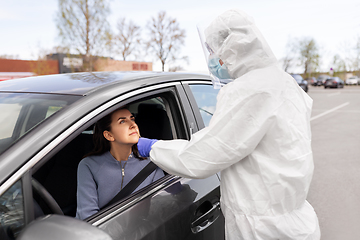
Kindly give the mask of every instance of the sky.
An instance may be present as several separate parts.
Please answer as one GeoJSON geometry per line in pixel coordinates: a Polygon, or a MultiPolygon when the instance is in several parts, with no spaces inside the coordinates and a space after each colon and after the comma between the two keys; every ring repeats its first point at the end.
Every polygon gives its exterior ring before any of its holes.
{"type": "MultiPolygon", "coordinates": [[[[182,64],[185,71],[207,73],[206,63],[197,31],[196,24],[206,18],[214,17],[232,8],[240,9],[252,17],[273,51],[278,60],[284,57],[286,53],[286,45],[290,39],[299,39],[307,37],[315,39],[320,49],[323,71],[330,69],[333,56],[338,54],[345,58],[346,50],[355,45],[357,40],[360,36],[360,0],[343,0],[339,1],[327,0],[225,0],[218,1],[210,0],[184,0],[180,1],[158,0],[140,0],[134,1],[110,0],[111,13],[108,19],[114,31],[118,20],[124,17],[145,28],[147,21],[154,17],[161,11],[166,11],[167,15],[177,19],[180,27],[186,31],[186,39],[181,54],[189,57],[189,64],[182,64]]],[[[14,55],[21,59],[27,60],[36,59],[40,51],[49,50],[61,43],[58,36],[55,20],[58,9],[58,0],[0,0],[0,55],[14,55]]],[[[153,70],[160,71],[161,66],[160,62],[153,60],[153,70]]],[[[296,71],[302,71],[298,67],[296,71]]]]}

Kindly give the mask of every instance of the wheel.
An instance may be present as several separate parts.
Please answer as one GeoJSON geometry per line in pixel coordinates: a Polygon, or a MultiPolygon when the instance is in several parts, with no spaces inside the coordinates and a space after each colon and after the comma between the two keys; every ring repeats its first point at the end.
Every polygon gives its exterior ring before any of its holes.
{"type": "Polygon", "coordinates": [[[33,178],[32,179],[32,185],[33,189],[41,198],[46,204],[51,211],[55,214],[64,215],[63,211],[61,209],[55,200],[49,193],[38,181],[33,178]]]}

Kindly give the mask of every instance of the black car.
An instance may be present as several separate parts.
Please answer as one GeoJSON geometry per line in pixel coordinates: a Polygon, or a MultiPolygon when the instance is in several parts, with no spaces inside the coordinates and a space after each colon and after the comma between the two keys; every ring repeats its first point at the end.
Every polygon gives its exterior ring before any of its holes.
{"type": "Polygon", "coordinates": [[[92,148],[92,135],[95,122],[116,109],[125,105],[134,114],[142,136],[155,139],[190,139],[191,135],[208,124],[216,105],[217,90],[213,88],[209,76],[197,74],[144,72],[142,73],[105,72],[101,73],[80,73],[33,77],[0,82],[0,240],[21,239],[63,239],[111,239],[224,239],[224,218],[220,209],[220,178],[217,174],[205,179],[187,179],[165,173],[164,177],[140,190],[109,206],[83,221],[74,218],[76,209],[77,167],[79,162],[92,148]]]}
{"type": "Polygon", "coordinates": [[[308,82],[302,78],[302,76],[298,74],[291,74],[291,75],[296,81],[302,89],[306,92],[308,91],[308,82]]]}
{"type": "Polygon", "coordinates": [[[324,84],[324,88],[326,89],[327,88],[343,88],[344,86],[344,81],[338,77],[333,77],[326,79],[326,80],[324,84]]]}
{"type": "Polygon", "coordinates": [[[310,77],[305,79],[307,82],[307,83],[312,85],[313,86],[319,86],[323,85],[321,83],[321,81],[319,81],[314,77],[310,77]]]}
{"type": "Polygon", "coordinates": [[[332,76],[326,75],[319,75],[317,78],[317,79],[319,86],[324,85],[324,84],[326,80],[327,79],[331,77],[332,76]]]}

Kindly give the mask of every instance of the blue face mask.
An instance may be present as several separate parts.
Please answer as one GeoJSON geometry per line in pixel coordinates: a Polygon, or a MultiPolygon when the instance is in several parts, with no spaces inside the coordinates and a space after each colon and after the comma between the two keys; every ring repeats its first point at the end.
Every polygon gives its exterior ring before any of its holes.
{"type": "Polygon", "coordinates": [[[228,72],[227,68],[225,64],[221,65],[219,61],[220,59],[216,57],[217,58],[213,58],[209,59],[208,66],[209,69],[212,74],[220,79],[231,79],[231,78],[228,72]]]}

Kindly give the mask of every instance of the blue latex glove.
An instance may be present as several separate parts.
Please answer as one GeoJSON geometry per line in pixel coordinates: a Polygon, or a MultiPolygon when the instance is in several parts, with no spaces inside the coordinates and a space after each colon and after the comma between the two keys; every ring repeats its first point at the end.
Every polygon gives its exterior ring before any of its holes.
{"type": "Polygon", "coordinates": [[[152,145],[158,141],[157,139],[150,139],[141,137],[138,142],[137,145],[139,153],[142,157],[149,157],[149,156],[151,149],[152,145]]]}

